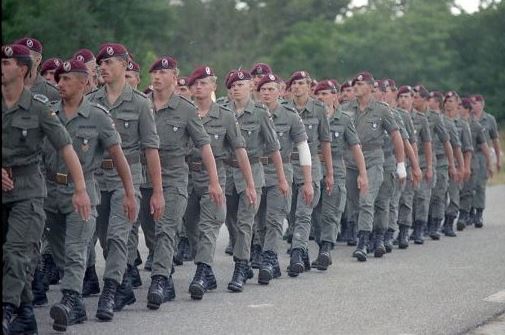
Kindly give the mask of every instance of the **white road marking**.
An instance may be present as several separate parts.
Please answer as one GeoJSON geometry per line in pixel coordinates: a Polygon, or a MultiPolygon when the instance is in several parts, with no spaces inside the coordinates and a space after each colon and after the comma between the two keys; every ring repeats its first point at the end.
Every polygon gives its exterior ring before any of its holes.
{"type": "Polygon", "coordinates": [[[505,303],[505,290],[503,290],[491,295],[484,299],[482,300],[489,302],[501,303],[505,303]]]}
{"type": "Polygon", "coordinates": [[[248,305],[248,307],[253,308],[267,308],[275,306],[272,304],[257,304],[255,305],[248,305]]]}

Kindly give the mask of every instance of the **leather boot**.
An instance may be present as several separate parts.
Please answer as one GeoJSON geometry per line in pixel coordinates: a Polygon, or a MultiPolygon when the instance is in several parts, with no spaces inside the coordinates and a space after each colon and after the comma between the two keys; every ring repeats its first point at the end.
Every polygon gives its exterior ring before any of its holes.
{"type": "Polygon", "coordinates": [[[104,286],[102,292],[98,301],[98,306],[96,316],[99,320],[104,321],[108,321],[112,320],[114,313],[114,302],[116,293],[119,283],[111,279],[104,279],[104,286]]]}
{"type": "Polygon", "coordinates": [[[192,281],[189,287],[189,291],[192,299],[197,300],[201,300],[207,290],[208,283],[207,282],[207,269],[208,265],[204,263],[197,263],[196,271],[192,281]]]}
{"type": "Polygon", "coordinates": [[[176,296],[174,283],[173,281],[172,274],[171,274],[165,282],[163,293],[164,294],[163,299],[163,303],[174,300],[176,296]]]}
{"type": "Polygon", "coordinates": [[[51,254],[44,254],[43,253],[42,258],[44,273],[45,278],[49,285],[57,285],[60,279],[59,272],[58,268],[57,267],[51,254]]]}
{"type": "Polygon", "coordinates": [[[150,250],[148,256],[144,265],[144,270],[148,271],[152,271],[153,254],[150,250]]]}
{"type": "Polygon", "coordinates": [[[365,231],[360,231],[358,235],[359,237],[357,248],[353,253],[353,257],[357,257],[358,261],[363,262],[367,260],[367,246],[369,241],[370,233],[371,232],[365,231]]]}
{"type": "Polygon", "coordinates": [[[150,309],[157,310],[163,302],[164,296],[164,287],[166,282],[166,278],[160,275],[156,275],[152,277],[151,284],[148,291],[147,302],[147,307],[150,309]]]}
{"type": "Polygon", "coordinates": [[[408,231],[409,233],[409,226],[401,224],[399,225],[398,244],[399,249],[407,249],[409,246],[408,231]]]}
{"type": "Polygon", "coordinates": [[[60,302],[53,305],[50,310],[50,316],[54,321],[53,325],[53,329],[57,331],[66,331],[68,326],[85,321],[87,318],[85,307],[81,297],[78,292],[73,291],[69,290],[63,290],[63,296],[60,302]]]}
{"type": "Polygon", "coordinates": [[[98,277],[96,273],[95,266],[94,264],[86,269],[83,281],[82,297],[88,297],[95,294],[99,294],[100,292],[100,286],[98,277]]]}
{"type": "Polygon", "coordinates": [[[356,246],[357,244],[357,224],[353,222],[349,221],[348,220],[348,225],[347,230],[348,228],[348,234],[347,245],[350,246],[356,246]]]}
{"type": "Polygon", "coordinates": [[[277,254],[275,254],[275,256],[273,259],[273,279],[275,279],[281,277],[282,273],[281,272],[277,254]]]}
{"type": "Polygon", "coordinates": [[[332,264],[331,253],[331,249],[332,243],[325,241],[323,241],[319,250],[318,256],[317,259],[318,259],[316,268],[321,271],[326,271],[328,267],[332,264]]]}
{"type": "Polygon", "coordinates": [[[217,288],[217,283],[216,278],[214,274],[211,266],[208,266],[207,269],[206,274],[207,286],[207,290],[213,290],[217,288]]]}
{"type": "Polygon", "coordinates": [[[449,216],[446,215],[445,218],[444,225],[446,228],[444,232],[445,236],[451,237],[455,237],[457,236],[453,229],[454,221],[455,221],[455,217],[449,216]]]}
{"type": "Polygon", "coordinates": [[[414,235],[414,243],[417,244],[421,245],[424,244],[424,240],[423,235],[424,228],[426,224],[422,221],[417,221],[415,222],[414,235]]]}
{"type": "Polygon", "coordinates": [[[137,254],[136,258],[134,262],[134,266],[137,267],[143,263],[141,262],[143,262],[139,251],[137,248],[136,254],[137,254]]]}
{"type": "Polygon", "coordinates": [[[233,247],[234,249],[231,239],[229,239],[229,242],[225,250],[225,253],[231,256],[233,256],[233,247]]]}
{"type": "Polygon", "coordinates": [[[468,219],[466,223],[467,227],[468,226],[474,225],[476,216],[476,209],[472,207],[470,211],[468,219]]]}
{"type": "Polygon", "coordinates": [[[310,271],[311,269],[311,264],[310,262],[308,250],[304,250],[302,255],[302,259],[304,264],[304,271],[310,271]]]}
{"type": "Polygon", "coordinates": [[[251,250],[251,255],[250,259],[251,263],[251,267],[254,269],[259,269],[262,263],[262,249],[260,245],[252,245],[251,250]]]}
{"type": "Polygon", "coordinates": [[[122,282],[118,287],[115,295],[114,304],[114,312],[118,312],[122,310],[125,306],[130,305],[136,302],[136,299],[133,290],[132,284],[129,275],[125,272],[122,282]]]}
{"type": "Polygon", "coordinates": [[[387,253],[391,253],[393,249],[393,242],[394,230],[390,228],[391,229],[387,229],[384,236],[384,245],[386,252],[387,253]]]}
{"type": "Polygon", "coordinates": [[[375,233],[374,253],[374,257],[379,258],[386,254],[386,249],[384,243],[384,233],[381,229],[375,233]]]}
{"type": "Polygon", "coordinates": [[[457,223],[457,231],[462,231],[465,229],[467,220],[468,220],[468,212],[464,211],[465,210],[460,210],[459,213],[459,217],[457,223]]]}
{"type": "Polygon", "coordinates": [[[297,277],[299,274],[304,272],[304,266],[303,255],[304,251],[299,248],[295,248],[291,250],[290,264],[288,268],[288,275],[291,277],[297,277]]]}
{"type": "Polygon", "coordinates": [[[137,288],[141,286],[142,286],[142,282],[140,274],[138,269],[137,266],[132,265],[134,266],[128,264],[127,267],[126,273],[128,277],[129,282],[130,281],[133,288],[137,288]]]}
{"type": "Polygon", "coordinates": [[[247,280],[247,272],[249,267],[248,265],[248,261],[235,258],[234,260],[235,262],[235,266],[232,278],[228,285],[228,290],[232,291],[233,292],[242,292],[244,286],[247,280]]]}
{"type": "Polygon", "coordinates": [[[433,220],[431,216],[432,215],[430,215],[426,224],[424,225],[423,230],[423,237],[427,237],[429,236],[432,229],[433,224],[433,220]]]}
{"type": "Polygon", "coordinates": [[[474,222],[475,228],[482,228],[484,224],[483,223],[483,210],[482,208],[478,208],[477,210],[476,208],[475,220],[474,222]]]}
{"type": "Polygon", "coordinates": [[[23,304],[23,302],[17,310],[17,314],[15,318],[11,322],[9,328],[9,334],[12,335],[16,334],[23,335],[36,335],[38,332],[37,324],[33,309],[33,304],[23,304]]]}
{"type": "Polygon", "coordinates": [[[373,230],[370,234],[369,240],[366,248],[367,252],[367,254],[373,253],[375,250],[376,232],[374,231],[373,230]]]}
{"type": "Polygon", "coordinates": [[[47,305],[48,301],[46,293],[46,288],[44,284],[44,274],[41,268],[41,263],[36,268],[34,273],[32,282],[33,306],[40,306],[47,305]]]}
{"type": "Polygon", "coordinates": [[[3,303],[3,315],[2,328],[3,332],[1,333],[8,335],[10,334],[10,325],[12,321],[12,318],[14,314],[16,309],[15,306],[9,303],[3,303]]]}
{"type": "Polygon", "coordinates": [[[276,257],[275,253],[272,251],[268,250],[263,253],[262,262],[261,266],[259,270],[258,279],[258,283],[264,285],[268,285],[271,279],[273,279],[274,267],[274,259],[272,258],[276,257]]]}
{"type": "MultiPolygon", "coordinates": [[[[440,235],[438,232],[439,229],[441,224],[442,219],[434,218],[433,220],[432,218],[429,235],[432,240],[438,240],[440,239],[440,235]]],[[[445,227],[445,223],[444,221],[444,225],[445,227]]]]}

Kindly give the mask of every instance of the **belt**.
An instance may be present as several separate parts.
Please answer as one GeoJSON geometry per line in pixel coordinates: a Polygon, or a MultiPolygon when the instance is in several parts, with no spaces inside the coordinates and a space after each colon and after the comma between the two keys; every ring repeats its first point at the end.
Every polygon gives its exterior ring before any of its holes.
{"type": "MultiPolygon", "coordinates": [[[[266,165],[273,164],[273,161],[271,157],[261,157],[260,160],[263,165],[266,165]]],[[[289,156],[285,158],[282,158],[282,162],[285,163],[290,163],[291,161],[291,157],[289,156]]]]}
{"type": "MultiPolygon", "coordinates": [[[[237,168],[239,167],[238,160],[234,159],[228,159],[227,161],[226,159],[226,164],[233,167],[237,168]]],[[[252,157],[254,158],[249,158],[249,163],[251,164],[258,163],[260,162],[260,158],[258,157],[252,157]]]]}
{"type": "MultiPolygon", "coordinates": [[[[70,173],[61,173],[47,170],[46,173],[46,179],[61,185],[67,185],[71,183],[73,183],[73,179],[70,173]]],[[[93,175],[93,172],[88,172],[84,174],[84,179],[86,180],[90,179],[93,175]]]]}
{"type": "Polygon", "coordinates": [[[380,150],[378,149],[383,150],[383,146],[378,144],[362,144],[362,151],[365,151],[380,150]]]}
{"type": "MultiPolygon", "coordinates": [[[[174,156],[165,151],[159,151],[160,165],[162,166],[170,164],[172,164],[175,162],[183,163],[189,161],[188,157],[184,156],[174,156]]],[[[144,152],[140,157],[140,161],[143,165],[147,165],[147,160],[144,152]]]]}
{"type": "Polygon", "coordinates": [[[21,166],[3,167],[1,168],[5,169],[11,179],[16,177],[27,176],[31,175],[38,172],[39,170],[39,165],[37,164],[30,164],[32,165],[21,166]]]}
{"type": "MultiPolygon", "coordinates": [[[[131,153],[133,154],[125,155],[125,157],[126,159],[129,164],[135,164],[140,162],[140,155],[137,153],[131,153]]],[[[101,168],[106,170],[110,170],[114,168],[115,167],[114,163],[112,159],[103,159],[102,161],[101,168]]]]}
{"type": "MultiPolygon", "coordinates": [[[[189,161],[188,164],[190,171],[196,172],[200,172],[204,170],[206,170],[206,168],[202,161],[189,161]]],[[[224,164],[223,160],[215,160],[216,166],[217,169],[221,168],[225,165],[224,164]]]]}

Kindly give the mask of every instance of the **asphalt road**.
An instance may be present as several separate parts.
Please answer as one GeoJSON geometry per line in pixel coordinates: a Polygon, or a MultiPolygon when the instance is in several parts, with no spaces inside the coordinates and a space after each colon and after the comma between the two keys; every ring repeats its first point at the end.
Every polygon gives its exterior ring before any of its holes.
{"type": "MultiPolygon", "coordinates": [[[[370,258],[366,263],[360,263],[351,257],[353,248],[339,244],[333,252],[333,266],[326,272],[312,270],[295,279],[289,278],[284,270],[289,262],[288,254],[283,253],[280,260],[283,276],[266,287],[257,284],[257,270],[254,278],[248,282],[243,293],[229,293],[226,288],[233,271],[232,258],[224,254],[227,238],[226,228],[222,229],[216,253],[215,270],[218,281],[218,289],[205,295],[202,301],[192,301],[187,291],[195,269],[190,261],[175,269],[176,300],[163,305],[158,311],[149,311],[146,306],[147,289],[150,283],[149,272],[141,271],[143,286],[135,291],[137,302],[114,316],[114,321],[106,323],[98,322],[95,317],[98,297],[87,298],[86,303],[89,320],[83,324],[69,327],[68,334],[318,334],[464,334],[491,318],[505,311],[505,185],[488,188],[488,208],[485,213],[485,227],[481,229],[470,228],[458,234],[458,238],[443,238],[439,241],[427,241],[423,246],[411,245],[406,251],[396,249],[381,259],[370,258]]],[[[41,334],[55,334],[49,314],[49,305],[35,310],[41,334]]],[[[59,286],[51,286],[48,296],[50,305],[60,299],[59,286]]],[[[317,255],[317,246],[311,241],[310,249],[311,259],[317,255]]],[[[98,270],[100,276],[103,272],[103,259],[99,258],[98,270]]],[[[101,249],[97,245],[97,255],[101,255],[101,249]]],[[[146,255],[145,246],[140,250],[146,255]]]]}

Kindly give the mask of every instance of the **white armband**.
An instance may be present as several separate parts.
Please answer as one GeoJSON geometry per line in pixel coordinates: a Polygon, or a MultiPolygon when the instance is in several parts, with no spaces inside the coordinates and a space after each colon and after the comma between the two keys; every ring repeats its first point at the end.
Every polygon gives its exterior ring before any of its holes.
{"type": "Polygon", "coordinates": [[[299,155],[299,161],[301,166],[311,166],[311,155],[309,147],[307,141],[305,141],[297,143],[297,147],[299,155]]]}
{"type": "Polygon", "coordinates": [[[398,164],[397,162],[397,167],[396,172],[399,178],[402,179],[406,178],[407,174],[406,169],[405,162],[399,162],[398,164]]]}

